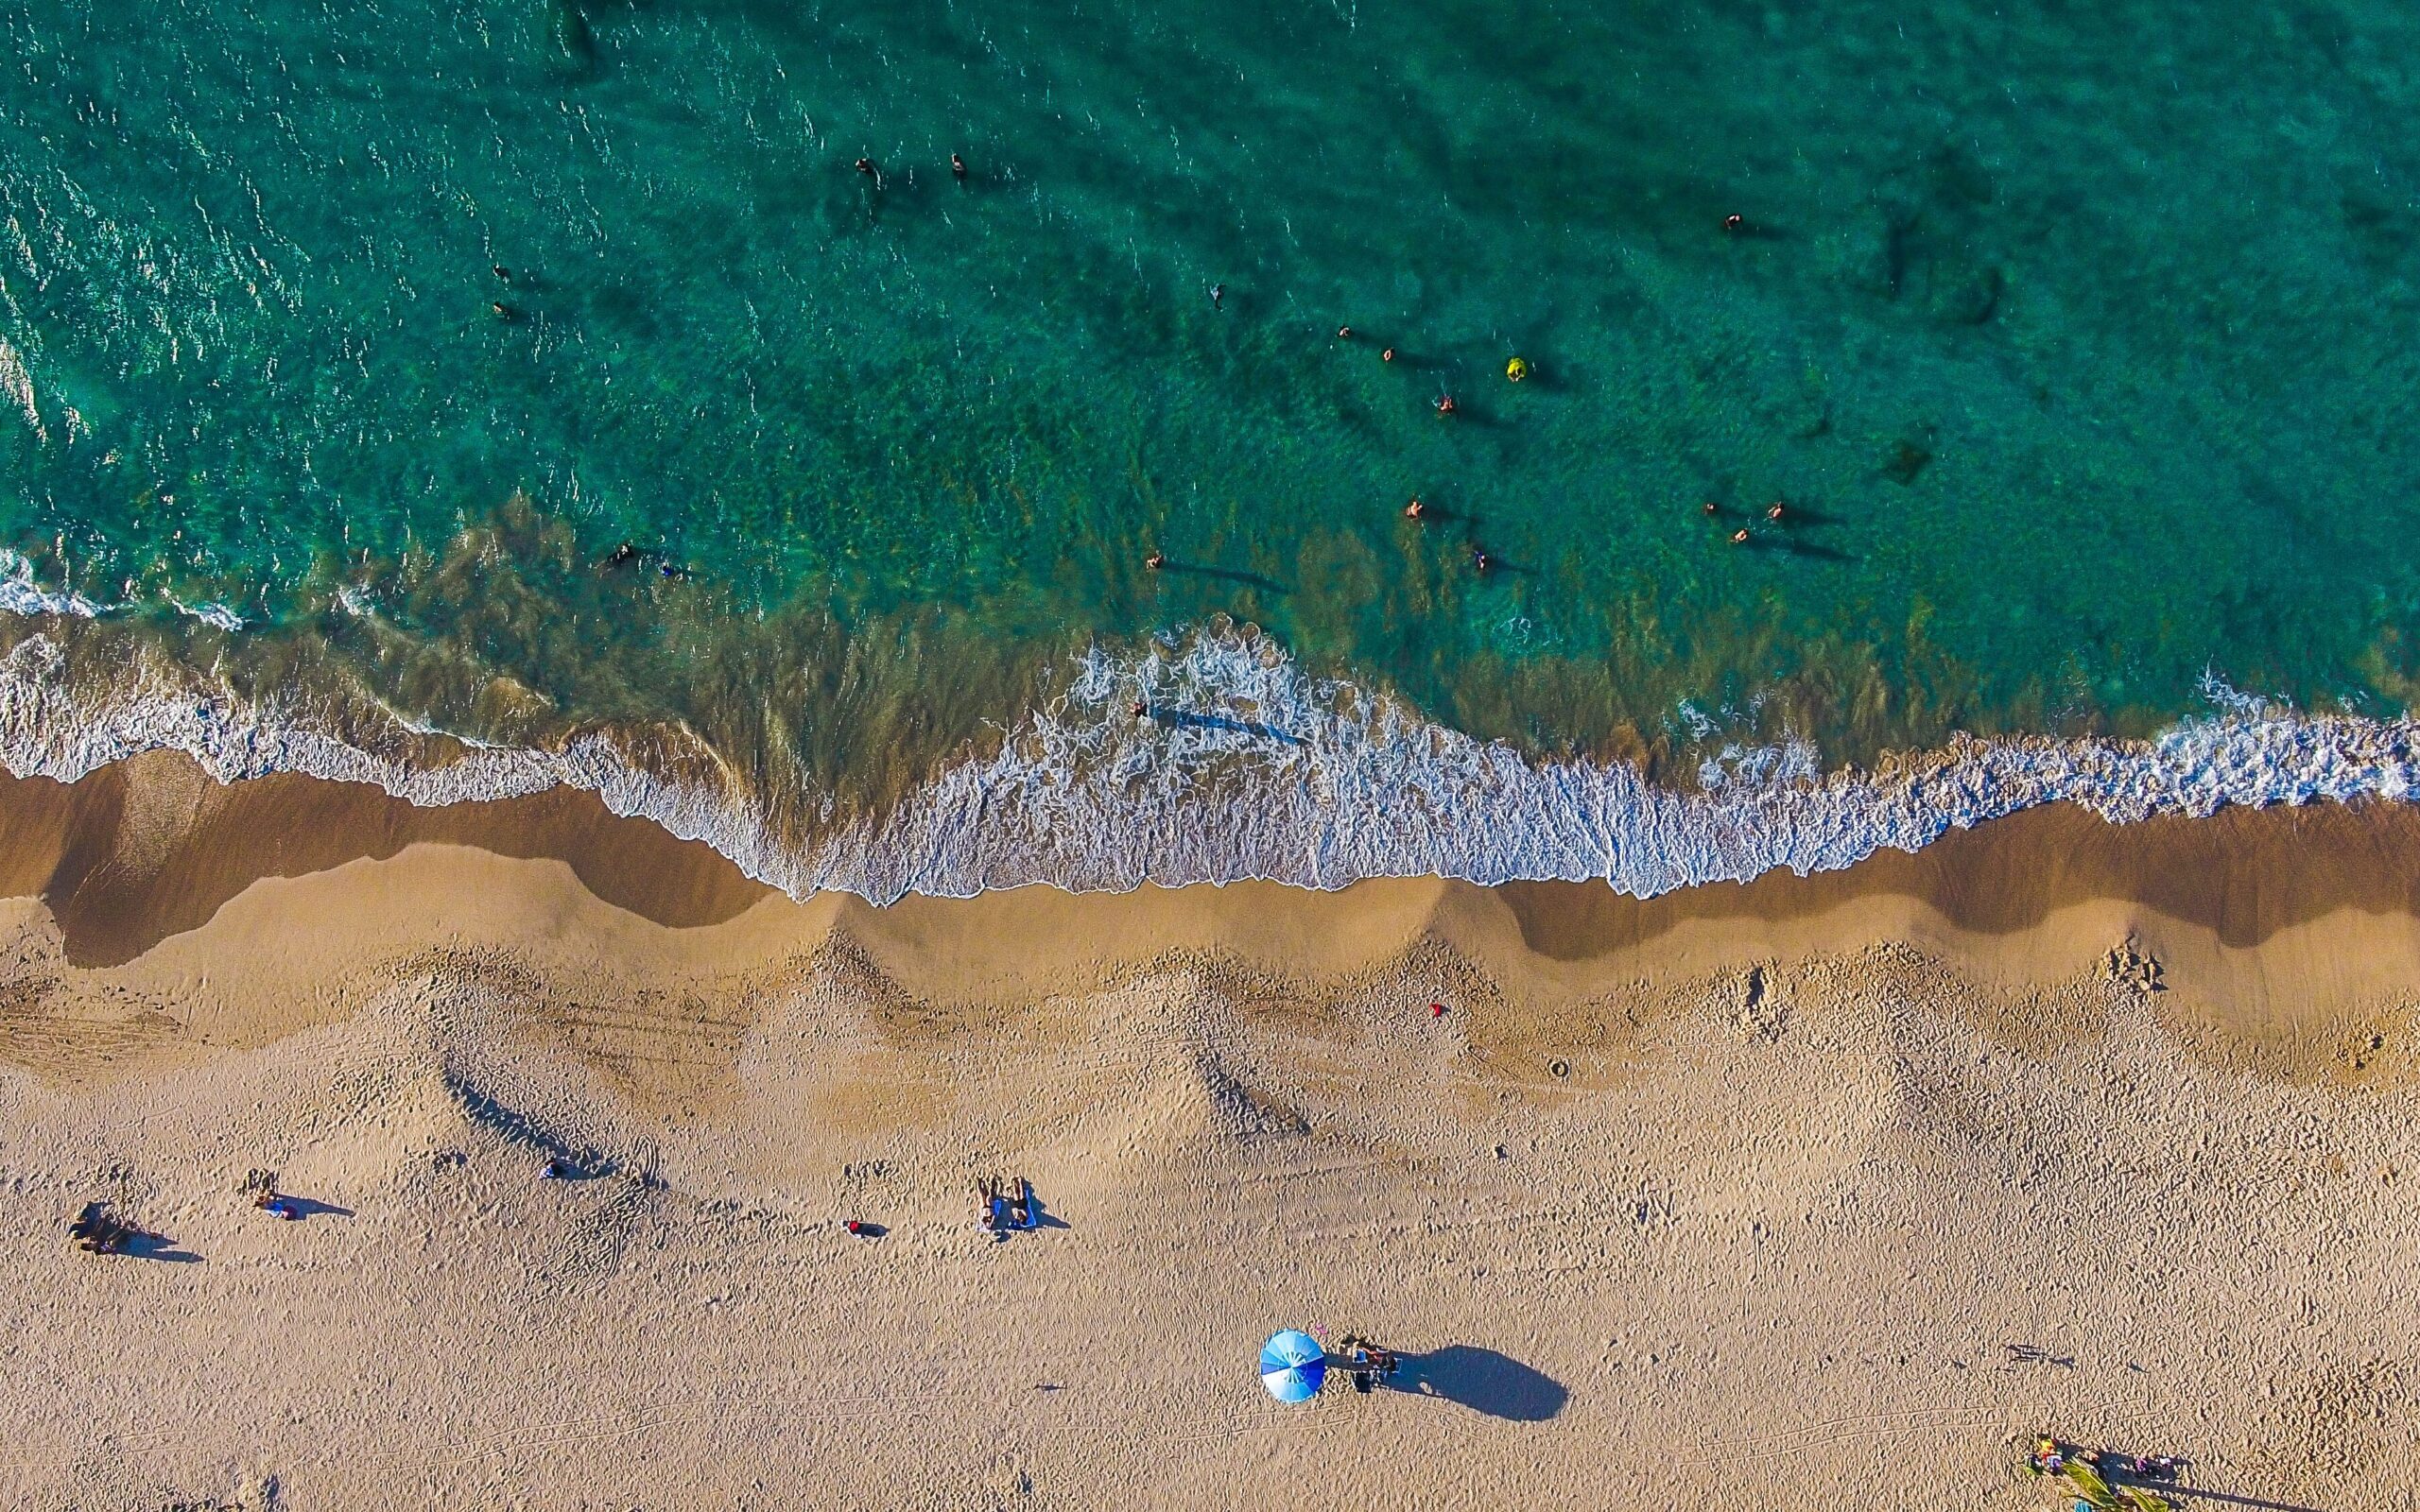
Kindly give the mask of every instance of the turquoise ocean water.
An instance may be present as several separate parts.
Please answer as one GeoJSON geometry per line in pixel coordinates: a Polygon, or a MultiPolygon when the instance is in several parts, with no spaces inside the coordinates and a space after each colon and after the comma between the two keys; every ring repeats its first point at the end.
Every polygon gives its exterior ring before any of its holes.
{"type": "MultiPolygon", "coordinates": [[[[0,0],[0,532],[30,610],[9,637],[54,644],[42,718],[173,669],[365,740],[368,722],[552,751],[607,730],[629,760],[711,773],[790,836],[882,816],[1063,706],[1072,688],[1138,730],[1082,747],[1180,831],[1184,800],[1152,753],[1200,742],[1318,784],[1315,721],[1390,699],[1402,743],[1459,730],[1537,762],[1630,763],[1687,786],[1711,750],[1795,740],[1799,774],[1979,734],[2144,737],[2206,707],[2209,679],[2319,712],[2401,715],[2420,622],[2420,13],[2388,3],[2053,6],[1383,4],[774,4],[757,0],[0,0]],[[1157,679],[1209,641],[1302,685],[1252,693],[1248,669],[1157,679]]],[[[1037,748],[987,782],[1046,782],[1037,748]]],[[[1420,869],[1422,855],[1372,853],[1343,869],[1420,869]]]]}

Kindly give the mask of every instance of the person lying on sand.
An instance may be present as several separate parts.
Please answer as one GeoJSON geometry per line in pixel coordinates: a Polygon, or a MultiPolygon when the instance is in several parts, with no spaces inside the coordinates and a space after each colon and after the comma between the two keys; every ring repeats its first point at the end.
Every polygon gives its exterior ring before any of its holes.
{"type": "Polygon", "coordinates": [[[1020,1176],[1015,1181],[1015,1196],[1009,1202],[1008,1220],[1017,1228],[1030,1229],[1037,1226],[1037,1217],[1029,1182],[1020,1176]]]}

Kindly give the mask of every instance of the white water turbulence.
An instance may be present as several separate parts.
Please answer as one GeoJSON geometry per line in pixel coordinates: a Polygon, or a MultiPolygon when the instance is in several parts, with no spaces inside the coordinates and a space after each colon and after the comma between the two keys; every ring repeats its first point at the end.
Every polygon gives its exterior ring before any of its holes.
{"type": "Polygon", "coordinates": [[[1815,774],[1810,752],[1788,746],[1725,753],[1695,794],[1653,788],[1628,764],[1534,760],[1426,720],[1394,700],[1305,674],[1266,636],[1223,627],[1160,638],[1135,655],[1095,649],[1076,665],[1063,694],[987,755],[952,766],[887,817],[783,840],[763,820],[756,782],[705,761],[683,765],[722,779],[672,781],[641,769],[604,735],[580,736],[556,751],[474,746],[432,769],[408,760],[411,730],[399,721],[392,748],[364,747],[164,674],[98,706],[64,686],[62,653],[38,633],[0,659],[0,765],[64,782],[149,749],[183,751],[222,782],[286,771],[367,783],[421,806],[516,796],[563,784],[596,791],[609,808],[710,844],[751,875],[793,894],[841,889],[881,903],[910,893],[955,897],[1036,883],[1092,891],[1258,879],[1328,889],[1368,877],[1436,875],[1471,881],[1599,880],[1637,897],[1786,868],[1800,874],[1845,867],[1884,847],[1913,850],[1947,832],[2046,801],[2070,800],[2118,822],[2245,804],[2411,798],[2420,775],[2412,722],[2301,714],[2214,689],[2214,714],[2183,722],[2153,742],[1966,739],[1877,773],[1815,774]]]}

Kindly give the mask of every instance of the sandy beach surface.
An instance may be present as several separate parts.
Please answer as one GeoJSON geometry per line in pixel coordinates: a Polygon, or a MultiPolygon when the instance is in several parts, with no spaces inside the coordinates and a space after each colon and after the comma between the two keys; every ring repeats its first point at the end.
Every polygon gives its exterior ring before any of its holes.
{"type": "Polygon", "coordinates": [[[218,788],[176,757],[143,757],[75,784],[0,781],[0,1504],[39,1508],[1493,1506],[2050,1508],[2069,1504],[2021,1469],[2027,1435],[2186,1456],[2187,1505],[2351,1511],[2420,1505],[2420,817],[2405,808],[2278,810],[2114,828],[2066,809],[2036,811],[1830,876],[1702,888],[1642,904],[1601,887],[1379,882],[1327,895],[1254,885],[1086,898],[1031,889],[964,902],[791,901],[580,794],[416,812],[372,791],[288,778],[218,788]],[[1373,1337],[1407,1357],[1393,1388],[1279,1406],[1255,1379],[1259,1341],[1281,1326],[1373,1337]],[[1028,1177],[1044,1222],[999,1241],[978,1223],[978,1181],[1028,1177]],[[129,1255],[78,1253],[65,1228],[95,1199],[147,1233],[129,1255]],[[237,1195],[249,1170],[271,1170],[302,1216],[281,1222],[237,1195]]]}

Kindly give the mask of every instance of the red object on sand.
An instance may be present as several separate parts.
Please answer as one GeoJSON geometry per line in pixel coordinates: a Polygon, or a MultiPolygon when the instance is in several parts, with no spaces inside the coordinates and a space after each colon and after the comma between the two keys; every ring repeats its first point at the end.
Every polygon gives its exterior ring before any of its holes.
{"type": "Polygon", "coordinates": [[[1442,1018],[1447,1011],[1445,1005],[1441,1003],[1431,1003],[1432,1018],[1442,1018]]]}
{"type": "Polygon", "coordinates": [[[858,1220],[851,1219],[846,1222],[846,1228],[849,1233],[856,1234],[861,1232],[861,1225],[858,1220]]]}

